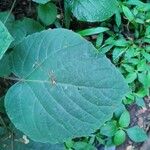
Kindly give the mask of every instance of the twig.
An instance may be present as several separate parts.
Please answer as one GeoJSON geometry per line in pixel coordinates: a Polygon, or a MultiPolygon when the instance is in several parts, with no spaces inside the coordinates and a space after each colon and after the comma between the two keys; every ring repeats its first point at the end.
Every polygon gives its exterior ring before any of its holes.
{"type": "Polygon", "coordinates": [[[9,17],[12,12],[16,2],[16,0],[14,0],[14,1],[8,14],[6,17],[5,22],[4,20],[4,25],[6,23],[9,17]]]}

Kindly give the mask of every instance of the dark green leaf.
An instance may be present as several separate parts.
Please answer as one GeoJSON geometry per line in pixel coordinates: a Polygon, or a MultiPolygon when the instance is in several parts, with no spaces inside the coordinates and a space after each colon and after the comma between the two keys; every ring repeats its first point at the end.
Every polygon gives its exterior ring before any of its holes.
{"type": "Polygon", "coordinates": [[[41,21],[47,26],[54,23],[56,19],[57,15],[57,8],[55,4],[51,3],[48,3],[44,5],[39,5],[38,8],[38,16],[41,21]]]}
{"type": "Polygon", "coordinates": [[[129,21],[133,21],[134,19],[134,15],[133,14],[128,7],[124,6],[122,6],[122,9],[125,15],[129,21]]]}
{"type": "Polygon", "coordinates": [[[133,140],[135,142],[142,142],[146,140],[147,139],[147,135],[146,135],[145,131],[138,126],[135,126],[126,130],[128,135],[132,141],[133,140]]]}

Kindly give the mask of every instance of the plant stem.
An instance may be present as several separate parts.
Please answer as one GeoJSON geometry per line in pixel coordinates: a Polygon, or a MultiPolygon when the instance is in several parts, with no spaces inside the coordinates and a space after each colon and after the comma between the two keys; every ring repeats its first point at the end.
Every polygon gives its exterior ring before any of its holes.
{"type": "Polygon", "coordinates": [[[12,12],[16,2],[16,0],[14,0],[14,1],[8,14],[6,17],[6,18],[4,22],[5,25],[9,17],[12,12]]]}

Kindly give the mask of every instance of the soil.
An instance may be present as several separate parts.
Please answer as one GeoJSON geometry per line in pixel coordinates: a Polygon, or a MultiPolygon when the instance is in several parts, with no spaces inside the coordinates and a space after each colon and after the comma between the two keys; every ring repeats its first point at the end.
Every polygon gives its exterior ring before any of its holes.
{"type": "MultiPolygon", "coordinates": [[[[128,109],[131,115],[131,122],[130,127],[135,126],[133,125],[138,125],[142,128],[150,135],[150,97],[146,97],[145,100],[146,107],[145,108],[141,108],[134,104],[130,106],[128,106],[128,109]]],[[[25,16],[31,18],[36,18],[36,11],[35,6],[37,5],[30,0],[16,0],[16,2],[12,12],[15,16],[16,19],[19,19],[25,17],[25,16]]],[[[147,141],[143,143],[138,144],[133,142],[128,138],[124,144],[117,148],[117,150],[150,150],[150,139],[147,141]]],[[[3,96],[10,85],[13,84],[12,82],[4,80],[5,79],[0,78],[0,96],[3,96]]],[[[0,11],[9,11],[14,1],[15,0],[0,0],[0,11]]],[[[79,28],[76,27],[85,28],[91,26],[91,24],[85,23],[81,23],[80,25],[77,23],[72,23],[71,26],[71,28],[75,30],[79,28]]]]}

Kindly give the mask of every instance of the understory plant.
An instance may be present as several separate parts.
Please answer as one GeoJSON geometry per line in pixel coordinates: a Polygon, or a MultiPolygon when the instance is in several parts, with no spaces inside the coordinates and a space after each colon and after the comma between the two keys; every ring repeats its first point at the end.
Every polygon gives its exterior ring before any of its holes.
{"type": "Polygon", "coordinates": [[[138,99],[149,96],[150,78],[150,72],[149,63],[150,59],[149,48],[150,37],[149,16],[149,5],[138,0],[121,1],[113,0],[93,0],[89,1],[83,0],[66,0],[58,2],[54,0],[32,0],[36,7],[36,19],[32,19],[26,17],[16,20],[12,12],[15,2],[10,11],[0,12],[0,76],[4,85],[6,84],[0,99],[0,149],[5,150],[13,149],[18,150],[42,149],[59,150],[65,149],[74,150],[95,150],[102,145],[106,147],[117,146],[123,143],[128,135],[130,139],[136,142],[142,142],[147,139],[146,133],[139,126],[130,127],[130,114],[126,108],[126,104],[130,104],[135,100],[140,106],[144,107],[143,101],[138,99]],[[73,30],[69,30],[73,21],[87,22],[94,25],[95,27],[73,30]],[[64,5],[64,9],[58,9],[60,5],[64,5]],[[94,22],[98,22],[96,27],[94,22]],[[140,136],[135,136],[140,133],[140,136]]]}

